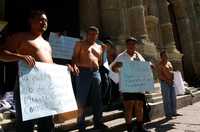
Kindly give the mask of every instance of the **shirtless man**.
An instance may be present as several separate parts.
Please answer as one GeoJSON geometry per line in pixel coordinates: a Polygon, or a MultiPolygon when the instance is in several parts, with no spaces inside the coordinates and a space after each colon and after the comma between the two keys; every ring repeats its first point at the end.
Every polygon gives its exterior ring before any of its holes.
{"type": "Polygon", "coordinates": [[[85,112],[86,106],[88,103],[92,105],[94,117],[94,129],[102,129],[106,127],[102,124],[101,116],[102,118],[102,106],[101,93],[100,84],[101,80],[99,70],[98,72],[99,67],[102,63],[102,57],[104,49],[103,46],[97,44],[96,41],[98,37],[99,32],[98,28],[92,26],[88,28],[86,40],[80,41],[76,44],[73,57],[73,63],[77,65],[74,65],[74,68],[78,76],[77,97],[77,101],[79,109],[78,114],[78,120],[77,118],[79,130],[80,132],[85,131],[85,121],[84,123],[85,117],[85,112]]]}
{"type": "MultiPolygon", "coordinates": [[[[2,48],[0,54],[0,60],[7,62],[18,61],[20,60],[25,62],[26,63],[31,67],[35,66],[35,61],[38,61],[48,63],[53,63],[52,57],[51,48],[48,42],[44,40],[42,36],[43,32],[47,29],[47,18],[44,12],[38,11],[32,11],[29,20],[30,28],[30,32],[26,32],[14,34],[15,35],[10,36],[2,48]]],[[[16,131],[19,132],[33,132],[34,123],[37,123],[38,127],[38,132],[53,132],[54,130],[54,126],[53,121],[51,115],[50,117],[46,117],[35,120],[26,121],[22,121],[21,109],[19,92],[19,88],[16,88],[14,92],[15,96],[16,106],[16,117],[17,121],[16,125],[16,131]]]]}
{"type": "Polygon", "coordinates": [[[175,88],[173,86],[173,69],[172,64],[168,61],[168,57],[165,51],[164,51],[160,53],[161,61],[159,63],[159,77],[161,85],[161,90],[163,98],[164,105],[164,109],[166,118],[172,118],[172,116],[177,116],[178,114],[176,112],[176,99],[175,88]]]}

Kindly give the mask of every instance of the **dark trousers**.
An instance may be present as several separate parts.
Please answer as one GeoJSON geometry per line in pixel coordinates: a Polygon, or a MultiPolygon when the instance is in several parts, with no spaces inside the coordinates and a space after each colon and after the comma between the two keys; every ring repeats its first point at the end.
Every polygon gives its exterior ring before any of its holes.
{"type": "Polygon", "coordinates": [[[44,117],[37,119],[26,121],[22,121],[22,116],[20,100],[19,88],[15,88],[14,92],[14,96],[16,109],[16,132],[33,132],[34,128],[34,125],[37,124],[37,128],[38,132],[54,132],[54,125],[52,116],[44,117]]]}
{"type": "Polygon", "coordinates": [[[80,73],[78,77],[77,88],[77,92],[76,96],[79,109],[78,125],[79,129],[81,129],[85,127],[85,109],[88,104],[92,106],[94,117],[94,126],[97,127],[101,124],[102,112],[102,103],[101,94],[101,90],[100,86],[101,80],[100,74],[98,70],[97,71],[87,70],[80,70],[80,73]],[[81,109],[81,113],[80,111],[81,109]]]}

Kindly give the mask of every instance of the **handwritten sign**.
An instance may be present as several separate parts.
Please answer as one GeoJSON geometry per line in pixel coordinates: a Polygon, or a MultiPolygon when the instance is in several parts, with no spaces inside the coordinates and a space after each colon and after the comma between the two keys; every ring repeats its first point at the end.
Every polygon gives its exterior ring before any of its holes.
{"type": "Polygon", "coordinates": [[[126,61],[128,62],[124,62],[122,68],[120,72],[120,89],[122,92],[126,92],[130,93],[134,92],[138,92],[153,91],[154,87],[153,75],[149,64],[148,62],[134,61],[126,61]]]}
{"type": "Polygon", "coordinates": [[[69,72],[67,66],[63,66],[54,64],[51,64],[36,62],[36,66],[34,68],[30,68],[25,64],[21,62],[19,64],[19,71],[20,79],[19,77],[20,87],[20,98],[21,102],[22,114],[23,121],[29,120],[52,115],[71,111],[76,110],[77,110],[77,106],[72,87],[71,81],[71,77],[69,72]]]}
{"type": "Polygon", "coordinates": [[[62,36],[58,36],[58,34],[56,33],[51,32],[49,37],[49,41],[52,48],[52,53],[54,58],[67,59],[72,59],[72,57],[75,45],[78,40],[79,42],[79,39],[77,38],[69,37],[61,35],[62,36]]]}

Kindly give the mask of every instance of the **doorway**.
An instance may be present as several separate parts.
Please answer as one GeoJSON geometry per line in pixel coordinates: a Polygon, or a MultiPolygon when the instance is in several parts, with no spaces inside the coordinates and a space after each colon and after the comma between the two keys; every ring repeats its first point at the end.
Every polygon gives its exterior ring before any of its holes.
{"type": "MultiPolygon", "coordinates": [[[[30,12],[30,11],[34,9],[43,10],[46,12],[48,19],[48,29],[46,33],[45,31],[45,38],[48,37],[49,32],[61,32],[66,31],[68,36],[75,37],[79,37],[80,35],[80,30],[79,9],[79,0],[61,0],[57,1],[43,0],[6,0],[5,7],[5,20],[8,21],[8,33],[21,32],[27,31],[28,29],[28,23],[27,19],[30,12]]],[[[5,76],[0,78],[0,82],[4,81],[5,79],[5,84],[3,90],[4,91],[10,91],[14,88],[15,84],[15,81],[17,77],[17,65],[16,61],[11,63],[3,63],[4,68],[0,67],[0,73],[3,72],[5,76]]]]}

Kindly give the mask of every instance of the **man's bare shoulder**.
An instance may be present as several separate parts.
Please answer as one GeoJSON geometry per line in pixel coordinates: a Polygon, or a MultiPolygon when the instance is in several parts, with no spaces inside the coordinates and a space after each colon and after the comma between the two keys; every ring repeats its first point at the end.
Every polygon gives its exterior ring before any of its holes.
{"type": "Polygon", "coordinates": [[[50,44],[47,40],[43,39],[44,43],[48,45],[50,45],[50,44]]]}
{"type": "Polygon", "coordinates": [[[26,32],[17,32],[19,33],[15,33],[10,36],[11,37],[16,39],[23,40],[29,37],[30,35],[30,33],[26,32]]]}
{"type": "Polygon", "coordinates": [[[8,36],[7,35],[6,41],[3,45],[3,49],[4,49],[8,50],[13,51],[19,48],[22,42],[26,40],[28,36],[27,33],[23,32],[17,32],[19,33],[14,33],[8,36]]]}
{"type": "Polygon", "coordinates": [[[86,42],[83,40],[81,40],[76,42],[77,45],[80,45],[86,42]]]}
{"type": "Polygon", "coordinates": [[[76,43],[76,47],[77,47],[81,48],[86,42],[83,40],[78,41],[76,43]]]}

